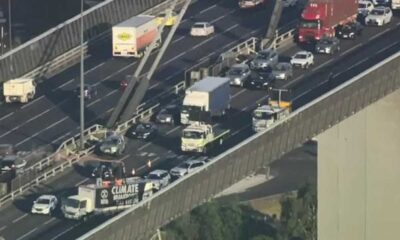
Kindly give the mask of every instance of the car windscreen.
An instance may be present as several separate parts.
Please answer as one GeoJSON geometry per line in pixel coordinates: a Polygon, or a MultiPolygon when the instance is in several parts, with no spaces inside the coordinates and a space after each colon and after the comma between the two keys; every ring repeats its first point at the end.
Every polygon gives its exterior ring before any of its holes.
{"type": "Polygon", "coordinates": [[[183,168],[186,169],[190,167],[190,164],[186,163],[183,163],[179,165],[179,168],[183,168]]]}
{"type": "Polygon", "coordinates": [[[363,3],[359,3],[358,6],[358,8],[362,9],[367,8],[367,4],[363,3]]]}
{"type": "Polygon", "coordinates": [[[379,15],[384,15],[384,11],[382,10],[375,10],[377,9],[373,10],[369,13],[372,15],[376,15],[381,16],[379,15]]]}
{"type": "Polygon", "coordinates": [[[148,177],[148,179],[158,180],[162,179],[159,175],[155,174],[149,174],[148,177]]]}
{"type": "Polygon", "coordinates": [[[305,54],[296,54],[295,57],[297,59],[306,59],[307,57],[307,55],[305,54]]]}
{"type": "Polygon", "coordinates": [[[194,23],[193,28],[202,28],[205,26],[202,24],[195,24],[194,23]]]}
{"type": "Polygon", "coordinates": [[[242,68],[231,68],[233,69],[229,70],[228,75],[240,75],[244,72],[242,68]]]}
{"type": "Polygon", "coordinates": [[[36,203],[41,204],[49,204],[50,202],[50,200],[48,199],[38,199],[36,203]]]}

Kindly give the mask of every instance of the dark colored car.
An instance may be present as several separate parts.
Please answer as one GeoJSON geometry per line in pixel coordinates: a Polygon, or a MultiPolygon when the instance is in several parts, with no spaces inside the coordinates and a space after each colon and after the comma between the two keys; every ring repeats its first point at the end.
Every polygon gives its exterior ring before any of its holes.
{"type": "Polygon", "coordinates": [[[252,72],[250,76],[246,82],[245,86],[250,89],[268,89],[273,84],[275,79],[272,73],[270,72],[252,72]]]}
{"type": "Polygon", "coordinates": [[[177,105],[169,105],[159,111],[155,118],[155,119],[157,123],[164,123],[175,124],[180,123],[180,107],[177,105]]]}
{"type": "Polygon", "coordinates": [[[108,180],[109,179],[113,178],[113,171],[112,167],[110,163],[101,163],[100,165],[94,168],[91,174],[92,177],[95,178],[100,178],[108,180]]]}
{"type": "Polygon", "coordinates": [[[130,81],[132,80],[133,76],[134,75],[126,75],[124,79],[120,81],[120,87],[121,91],[124,91],[127,87],[130,81]]]}
{"type": "Polygon", "coordinates": [[[127,132],[127,136],[132,138],[148,140],[155,136],[157,132],[157,129],[155,125],[151,123],[140,123],[133,125],[127,132]]]}
{"type": "Polygon", "coordinates": [[[352,23],[344,25],[339,25],[336,30],[336,34],[339,38],[346,39],[353,39],[357,37],[355,36],[359,36],[361,35],[363,30],[363,26],[358,22],[354,22],[356,23],[352,23]]]}
{"type": "Polygon", "coordinates": [[[338,38],[334,37],[325,37],[318,41],[315,47],[316,52],[319,53],[332,54],[336,53],[340,51],[340,41],[338,38]]]}
{"type": "MultiPolygon", "coordinates": [[[[90,85],[85,84],[84,87],[84,98],[88,100],[90,100],[97,96],[97,91],[95,87],[90,85]]],[[[79,86],[75,89],[75,93],[80,99],[80,86],[79,86]]]]}

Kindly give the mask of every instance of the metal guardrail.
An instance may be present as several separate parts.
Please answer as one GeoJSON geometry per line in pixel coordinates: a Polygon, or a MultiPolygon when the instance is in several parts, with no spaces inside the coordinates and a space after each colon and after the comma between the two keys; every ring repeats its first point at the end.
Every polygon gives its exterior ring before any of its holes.
{"type": "MultiPolygon", "coordinates": [[[[79,47],[80,41],[79,35],[80,23],[80,14],[34,38],[0,57],[0,82],[26,75],[30,72],[39,73],[35,78],[48,77],[62,70],[56,68],[56,66],[63,67],[67,62],[74,63],[80,54],[72,54],[62,57],[60,56],[71,50],[74,53],[78,52],[75,48],[79,47]],[[65,61],[65,63],[60,63],[60,61],[65,61]]],[[[85,39],[89,40],[84,44],[87,48],[88,43],[92,43],[91,39],[105,39],[100,36],[109,35],[111,27],[116,24],[133,16],[140,14],[156,14],[164,11],[166,7],[170,5],[171,0],[107,0],[83,12],[84,22],[84,29],[85,39]]],[[[180,4],[184,0],[179,0],[180,4]]]]}
{"type": "Polygon", "coordinates": [[[243,142],[213,159],[199,170],[176,181],[151,197],[141,202],[137,205],[100,225],[78,239],[102,239],[106,240],[119,239],[149,239],[157,229],[199,205],[212,199],[216,194],[261,168],[267,166],[287,153],[309,140],[371,104],[400,88],[400,53],[397,53],[363,72],[336,88],[293,112],[289,117],[276,123],[268,130],[254,135],[243,142]]]}
{"type": "MultiPolygon", "coordinates": [[[[95,146],[91,144],[85,149],[79,152],[78,150],[80,135],[80,133],[64,141],[59,147],[56,152],[34,164],[24,171],[24,174],[13,180],[18,183],[18,187],[16,187],[8,194],[0,198],[0,207],[9,201],[14,199],[32,188],[32,187],[37,186],[42,182],[64,171],[75,163],[79,161],[81,157],[85,156],[93,152],[95,146]],[[45,169],[49,167],[53,167],[50,169],[45,169]]],[[[117,126],[113,131],[123,133],[133,124],[140,120],[149,119],[161,105],[157,103],[145,108],[148,103],[144,103],[138,107],[135,117],[117,126]]],[[[92,141],[96,142],[104,139],[104,133],[110,130],[101,125],[96,124],[84,130],[85,141],[85,145],[92,141]]],[[[185,81],[182,81],[170,88],[170,90],[164,92],[155,97],[159,99],[168,94],[180,94],[186,87],[185,81]]]]}

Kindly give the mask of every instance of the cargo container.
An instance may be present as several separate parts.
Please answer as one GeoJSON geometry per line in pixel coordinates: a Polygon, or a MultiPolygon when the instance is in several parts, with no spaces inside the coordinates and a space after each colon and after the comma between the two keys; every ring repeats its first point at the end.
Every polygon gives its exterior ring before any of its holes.
{"type": "Polygon", "coordinates": [[[230,80],[229,78],[217,77],[206,77],[193,85],[188,89],[186,91],[181,112],[181,124],[189,124],[197,122],[206,122],[210,121],[212,117],[217,116],[221,116],[225,114],[226,110],[230,108],[230,104],[231,92],[229,84],[230,80]]]}
{"type": "Polygon", "coordinates": [[[34,98],[36,90],[36,85],[34,81],[34,79],[30,79],[29,78],[25,79],[14,79],[4,82],[3,87],[3,94],[7,103],[13,102],[17,102],[26,103],[30,100],[34,98]]]}
{"type": "Polygon", "coordinates": [[[298,38],[299,42],[304,42],[309,41],[320,40],[324,36],[335,36],[335,27],[340,24],[345,24],[356,20],[358,9],[358,0],[310,0],[303,11],[301,15],[301,19],[299,24],[298,33],[298,38]]]}
{"type": "MultiPolygon", "coordinates": [[[[125,21],[117,25],[112,28],[112,38],[113,56],[128,57],[134,57],[138,58],[142,57],[146,48],[157,38],[158,34],[158,25],[155,16],[139,15],[125,21]]],[[[161,45],[161,39],[157,39],[157,46],[161,45]]]]}

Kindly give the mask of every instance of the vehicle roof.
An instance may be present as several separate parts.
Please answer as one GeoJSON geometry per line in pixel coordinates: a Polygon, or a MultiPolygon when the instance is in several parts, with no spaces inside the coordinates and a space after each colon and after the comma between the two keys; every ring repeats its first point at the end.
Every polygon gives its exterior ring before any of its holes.
{"type": "Polygon", "coordinates": [[[377,10],[382,11],[388,8],[384,6],[377,6],[373,8],[373,10],[377,10]]]}
{"type": "Polygon", "coordinates": [[[207,77],[197,82],[187,90],[190,91],[204,91],[209,92],[217,88],[222,85],[223,85],[230,81],[229,78],[217,77],[207,77]]]}
{"type": "Polygon", "coordinates": [[[149,173],[150,176],[150,174],[155,175],[160,175],[164,173],[168,173],[168,171],[159,169],[155,170],[154,170],[149,173]]]}
{"type": "Polygon", "coordinates": [[[196,22],[192,25],[203,24],[208,24],[210,22],[196,22]]]}
{"type": "Polygon", "coordinates": [[[292,65],[290,63],[286,62],[278,62],[275,67],[283,66],[287,67],[291,67],[292,65]]]}
{"type": "Polygon", "coordinates": [[[236,64],[235,64],[230,68],[248,68],[250,67],[246,64],[240,63],[236,64]]]}
{"type": "Polygon", "coordinates": [[[295,55],[302,54],[308,54],[312,52],[306,51],[300,51],[296,53],[295,54],[295,55]]]}
{"type": "Polygon", "coordinates": [[[186,163],[190,164],[199,163],[204,163],[204,161],[196,160],[188,160],[183,163],[186,163]]]}
{"type": "Polygon", "coordinates": [[[22,83],[32,81],[34,80],[30,78],[20,78],[16,79],[12,79],[7,82],[18,83],[22,83]]]}
{"type": "Polygon", "coordinates": [[[136,16],[118,24],[117,26],[120,27],[137,27],[142,25],[148,22],[153,20],[155,18],[154,16],[146,15],[138,15],[140,16],[136,16]]]}
{"type": "Polygon", "coordinates": [[[47,199],[56,198],[56,196],[47,194],[48,195],[42,195],[37,198],[39,199],[47,199]]]}

